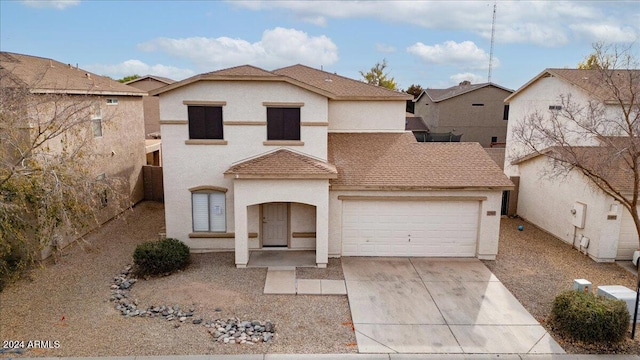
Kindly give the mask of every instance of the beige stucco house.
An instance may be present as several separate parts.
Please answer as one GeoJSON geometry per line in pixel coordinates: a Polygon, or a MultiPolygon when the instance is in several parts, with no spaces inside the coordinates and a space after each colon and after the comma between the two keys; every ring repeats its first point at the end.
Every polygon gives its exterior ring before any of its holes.
{"type": "Polygon", "coordinates": [[[472,84],[467,81],[463,81],[459,85],[444,89],[426,89],[414,101],[414,115],[423,118],[430,133],[452,133],[456,135],[462,135],[461,141],[468,142],[477,142],[486,148],[504,144],[506,137],[507,122],[509,115],[509,110],[504,101],[513,91],[493,83],[472,84]]]}
{"type": "Polygon", "coordinates": [[[167,236],[185,241],[193,251],[235,251],[236,266],[247,267],[250,251],[261,249],[297,250],[315,250],[317,267],[325,267],[330,256],[457,256],[493,259],[497,254],[501,190],[512,188],[512,184],[477,143],[459,144],[417,143],[413,135],[405,130],[405,105],[410,96],[302,65],[295,65],[269,72],[252,66],[241,66],[198,75],[151,92],[160,98],[160,120],[163,143],[166,226],[167,236]]]}
{"type": "MultiPolygon", "coordinates": [[[[25,117],[24,133],[27,137],[41,123],[46,123],[59,113],[68,116],[68,122],[83,121],[88,125],[87,116],[91,121],[91,127],[88,139],[83,136],[80,140],[76,128],[65,131],[64,135],[47,142],[45,147],[51,151],[63,151],[66,142],[70,143],[75,140],[88,141],[89,154],[92,164],[90,171],[98,178],[107,179],[119,179],[127,207],[143,199],[142,167],[145,162],[144,128],[142,99],[145,92],[110,79],[52,59],[7,52],[0,52],[0,71],[3,89],[9,91],[13,87],[24,88],[41,98],[40,107],[25,117]],[[54,97],[46,97],[50,94],[61,95],[54,97]]],[[[106,207],[98,220],[105,221],[115,215],[106,207]]],[[[112,200],[107,192],[103,201],[107,203],[112,200]]]]}
{"type": "MultiPolygon", "coordinates": [[[[578,106],[587,106],[590,102],[603,105],[602,118],[620,119],[620,105],[616,104],[599,81],[598,70],[560,69],[546,69],[506,99],[510,107],[510,114],[504,170],[517,186],[509,195],[510,214],[517,214],[561,239],[579,248],[581,243],[590,257],[601,262],[632,259],[634,251],[638,249],[638,235],[630,213],[613,198],[593,186],[589,180],[577,170],[573,170],[565,177],[555,178],[547,176],[554,164],[545,154],[555,150],[551,147],[537,153],[531,153],[515,140],[515,130],[524,119],[534,113],[547,114],[562,110],[561,96],[571,95],[571,101],[578,106]]],[[[576,128],[566,138],[575,156],[589,156],[585,159],[601,159],[606,162],[607,149],[598,138],[576,128]]],[[[631,181],[615,171],[610,178],[611,183],[627,197],[633,189],[631,181]]],[[[617,165],[611,164],[611,168],[615,169],[617,165]]]]}

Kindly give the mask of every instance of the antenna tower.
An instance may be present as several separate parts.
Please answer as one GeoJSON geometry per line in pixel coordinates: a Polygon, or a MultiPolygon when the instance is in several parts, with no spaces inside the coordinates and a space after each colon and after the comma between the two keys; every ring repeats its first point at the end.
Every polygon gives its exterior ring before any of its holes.
{"type": "Polygon", "coordinates": [[[492,76],[492,66],[493,60],[494,42],[495,28],[496,18],[496,11],[497,3],[495,2],[494,1],[493,12],[492,28],[491,35],[490,56],[489,61],[488,78],[488,82],[491,82],[492,76]]]}

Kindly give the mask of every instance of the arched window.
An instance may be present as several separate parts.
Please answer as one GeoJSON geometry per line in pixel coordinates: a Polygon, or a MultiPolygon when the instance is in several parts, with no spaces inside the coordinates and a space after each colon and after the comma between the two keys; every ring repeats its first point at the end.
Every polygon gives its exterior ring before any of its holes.
{"type": "Polygon", "coordinates": [[[226,232],[226,189],[216,190],[203,188],[192,191],[192,208],[193,232],[226,232]]]}

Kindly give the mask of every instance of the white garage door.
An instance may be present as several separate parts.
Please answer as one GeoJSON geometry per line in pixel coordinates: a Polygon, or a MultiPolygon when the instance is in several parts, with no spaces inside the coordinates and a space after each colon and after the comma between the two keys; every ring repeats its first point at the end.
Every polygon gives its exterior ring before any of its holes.
{"type": "Polygon", "coordinates": [[[631,260],[634,252],[639,246],[637,233],[634,222],[627,209],[623,209],[623,212],[621,220],[621,225],[620,234],[618,242],[618,248],[617,253],[616,260],[631,260]]]}
{"type": "Polygon", "coordinates": [[[343,205],[342,255],[347,256],[420,256],[443,257],[475,257],[476,251],[479,211],[479,201],[386,201],[344,200],[343,205]]]}

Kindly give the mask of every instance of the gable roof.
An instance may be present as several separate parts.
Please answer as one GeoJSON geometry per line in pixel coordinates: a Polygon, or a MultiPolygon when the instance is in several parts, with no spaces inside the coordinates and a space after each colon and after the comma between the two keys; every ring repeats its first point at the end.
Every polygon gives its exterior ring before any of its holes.
{"type": "Polygon", "coordinates": [[[8,52],[0,52],[0,87],[7,87],[26,86],[34,93],[53,93],[76,94],[109,95],[142,96],[146,92],[118,82],[107,77],[102,76],[74,67],[70,64],[65,64],[52,59],[8,52]]]}
{"type": "Polygon", "coordinates": [[[424,95],[428,96],[433,102],[439,102],[471,92],[485,87],[492,86],[505,91],[512,93],[514,91],[491,82],[486,83],[472,84],[467,84],[461,83],[461,84],[444,89],[426,89],[413,101],[416,102],[424,95]]]}
{"type": "Polygon", "coordinates": [[[405,121],[405,130],[410,131],[427,131],[429,130],[424,120],[421,116],[414,116],[414,114],[408,114],[412,116],[406,116],[405,121]]]}
{"type": "Polygon", "coordinates": [[[386,89],[302,65],[296,65],[272,71],[267,71],[251,65],[244,65],[196,75],[187,79],[171,84],[156,90],[150,91],[150,95],[158,95],[198,81],[272,81],[288,83],[321,95],[333,100],[394,100],[403,101],[413,98],[410,95],[386,89]]]}
{"type": "MultiPolygon", "coordinates": [[[[615,102],[616,99],[612,97],[611,92],[606,85],[606,79],[600,70],[592,69],[569,69],[547,68],[540,73],[506,98],[504,102],[509,102],[524,91],[534,83],[543,78],[550,77],[555,77],[567,82],[579,88],[589,95],[605,103],[615,102]]],[[[640,69],[624,70],[615,70],[609,70],[616,87],[622,90],[628,89],[631,84],[635,87],[633,92],[637,95],[640,91],[637,87],[640,87],[640,69]]],[[[626,98],[624,93],[621,98],[626,98]]],[[[630,97],[630,93],[626,95],[630,97]]]]}
{"type": "Polygon", "coordinates": [[[468,189],[512,189],[513,185],[503,172],[478,143],[418,143],[410,132],[403,133],[328,133],[328,160],[335,165],[338,171],[338,178],[330,181],[332,190],[393,190],[468,189]]]}
{"type": "Polygon", "coordinates": [[[151,79],[161,82],[165,84],[171,84],[177,81],[174,80],[169,78],[152,75],[145,75],[138,78],[137,78],[124,83],[128,85],[144,80],[151,79]]]}
{"type": "Polygon", "coordinates": [[[236,178],[288,179],[331,179],[337,177],[337,170],[334,166],[324,161],[286,149],[278,149],[278,150],[253,158],[238,163],[230,167],[224,174],[227,175],[232,175],[236,178]]]}

